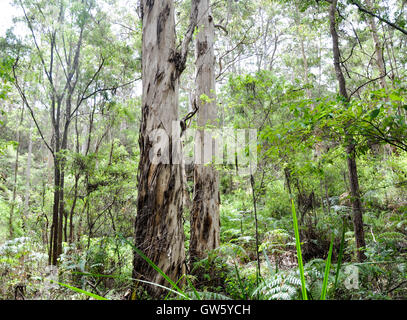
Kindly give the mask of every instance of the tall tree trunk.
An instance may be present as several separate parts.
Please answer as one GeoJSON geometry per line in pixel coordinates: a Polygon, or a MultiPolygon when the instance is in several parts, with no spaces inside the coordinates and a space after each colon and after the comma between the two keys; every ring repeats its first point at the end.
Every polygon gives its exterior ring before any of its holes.
{"type": "MultiPolygon", "coordinates": [[[[346,151],[347,159],[347,163],[350,183],[351,199],[353,215],[353,221],[356,243],[358,260],[361,261],[367,259],[363,251],[365,247],[365,242],[363,224],[363,214],[360,196],[355,150],[355,142],[352,136],[347,133],[347,128],[345,128],[346,151]]],[[[334,64],[335,71],[339,87],[339,93],[344,98],[346,105],[349,103],[349,98],[346,87],[346,83],[340,64],[340,57],[339,40],[336,28],[336,18],[337,0],[332,0],[329,14],[331,38],[332,36],[334,64]]]]}
{"type": "Polygon", "coordinates": [[[58,243],[58,256],[63,253],[62,252],[62,243],[64,240],[67,241],[66,234],[66,227],[67,215],[65,211],[64,193],[65,171],[65,159],[61,159],[61,170],[60,191],[59,212],[59,220],[58,231],[60,239],[58,243]]]}
{"type": "MultiPolygon", "coordinates": [[[[375,46],[376,62],[377,67],[379,71],[380,77],[379,81],[381,89],[383,89],[386,93],[387,89],[386,76],[386,71],[384,57],[382,48],[382,44],[379,38],[379,34],[378,34],[376,21],[373,17],[369,16],[368,20],[371,30],[373,41],[375,46]]],[[[397,152],[395,147],[391,146],[390,144],[386,144],[384,147],[385,152],[390,155],[394,152],[397,152]]],[[[373,8],[373,4],[371,0],[365,0],[367,7],[372,10],[373,8]]],[[[383,99],[387,102],[389,100],[387,96],[383,99]]],[[[388,113],[391,113],[390,109],[388,113]]]]}
{"type": "MultiPolygon", "coordinates": [[[[137,214],[135,224],[135,246],[157,265],[170,279],[177,281],[185,272],[185,260],[184,235],[182,222],[183,204],[183,195],[182,174],[180,161],[175,162],[170,150],[176,147],[177,141],[173,139],[173,135],[179,134],[177,128],[172,128],[174,122],[179,124],[178,113],[178,99],[180,67],[180,56],[176,48],[176,43],[174,11],[174,1],[170,0],[154,1],[142,0],[141,9],[143,25],[142,44],[142,78],[143,83],[142,106],[142,116],[139,139],[140,153],[140,160],[138,170],[138,187],[137,214]],[[154,153],[154,134],[158,128],[168,137],[168,144],[161,149],[161,160],[154,161],[150,155],[154,153]]],[[[139,255],[135,251],[133,265],[133,277],[162,285],[168,285],[163,277],[155,270],[139,255]]],[[[138,283],[155,299],[164,293],[163,289],[156,286],[138,283]]]]}
{"type": "Polygon", "coordinates": [[[209,164],[214,154],[212,146],[214,142],[206,125],[216,126],[217,114],[215,87],[214,52],[214,24],[210,9],[210,0],[200,0],[197,6],[198,18],[198,32],[195,42],[196,76],[195,82],[196,86],[196,92],[195,101],[198,107],[198,128],[195,139],[195,154],[196,154],[194,170],[194,190],[193,205],[190,218],[191,219],[190,242],[190,255],[191,263],[206,257],[208,251],[217,248],[220,242],[220,228],[219,205],[220,200],[219,189],[219,176],[217,171],[213,165],[209,164]],[[202,95],[206,95],[209,99],[201,99],[202,95]]]}
{"type": "MultiPolygon", "coordinates": [[[[57,265],[58,253],[58,243],[59,241],[58,236],[59,214],[59,203],[60,197],[59,193],[60,183],[60,172],[58,156],[54,154],[54,191],[53,208],[52,223],[50,233],[50,243],[49,260],[49,264],[53,265],[57,265]]],[[[59,150],[56,149],[56,153],[58,154],[59,150]]]]}
{"type": "MultiPolygon", "coordinates": [[[[62,239],[68,242],[67,235],[67,227],[68,213],[65,209],[64,189],[65,185],[65,169],[66,161],[65,154],[61,154],[60,169],[61,174],[60,187],[60,191],[59,214],[59,231],[61,239],[59,243],[58,255],[62,254],[62,239]]],[[[68,150],[68,139],[70,120],[66,119],[61,147],[62,151],[68,150]]],[[[71,107],[67,107],[67,114],[70,114],[71,107]]]]}
{"type": "Polygon", "coordinates": [[[29,132],[28,153],[27,157],[26,172],[26,193],[24,199],[24,210],[22,214],[23,224],[23,229],[25,226],[26,215],[29,211],[29,207],[31,180],[31,172],[32,152],[32,143],[33,145],[32,136],[32,129],[30,124],[29,132]]]}
{"type": "MultiPolygon", "coordinates": [[[[382,89],[386,89],[387,87],[386,81],[385,77],[386,73],[382,48],[382,45],[379,39],[376,22],[374,18],[370,16],[369,16],[368,20],[371,30],[373,41],[374,41],[376,57],[376,63],[379,70],[380,76],[381,77],[379,81],[380,85],[382,89]]],[[[371,0],[365,0],[366,4],[369,9],[372,9],[373,7],[371,0]]]]}
{"type": "MultiPolygon", "coordinates": [[[[73,216],[75,211],[77,199],[78,197],[78,187],[80,175],[80,169],[77,169],[79,170],[75,173],[74,192],[74,197],[69,216],[69,243],[72,243],[74,240],[73,216]]],[[[77,115],[75,118],[75,134],[76,136],[75,151],[78,155],[80,151],[79,140],[78,119],[77,121],[78,117],[77,115]]]]}
{"type": "MultiPolygon", "coordinates": [[[[305,37],[300,28],[301,24],[301,21],[300,12],[297,4],[296,9],[295,16],[294,20],[295,20],[298,39],[300,42],[301,54],[303,62],[304,74],[304,80],[306,85],[309,85],[309,70],[308,61],[307,57],[305,53],[305,37]]],[[[307,98],[311,100],[311,91],[309,87],[306,88],[307,98]]]]}
{"type": "Polygon", "coordinates": [[[9,233],[10,239],[12,239],[14,235],[14,229],[13,225],[14,219],[14,215],[15,205],[17,193],[17,182],[19,163],[20,139],[20,126],[22,125],[24,114],[24,104],[21,108],[21,111],[20,120],[18,124],[17,131],[17,139],[16,158],[15,160],[14,171],[13,188],[11,205],[9,219],[9,233]]]}

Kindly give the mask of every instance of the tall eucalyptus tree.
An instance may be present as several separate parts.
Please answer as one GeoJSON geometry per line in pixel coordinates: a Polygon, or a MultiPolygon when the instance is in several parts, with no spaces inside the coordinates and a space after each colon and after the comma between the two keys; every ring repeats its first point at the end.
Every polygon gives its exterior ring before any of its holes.
{"type": "MultiPolygon", "coordinates": [[[[185,272],[185,261],[184,234],[182,221],[183,207],[183,190],[182,167],[180,159],[182,155],[180,140],[180,123],[178,113],[179,77],[184,70],[188,51],[188,46],[194,32],[196,21],[195,1],[192,1],[191,22],[180,48],[176,47],[176,39],[174,9],[174,0],[152,1],[142,0],[140,5],[142,24],[142,114],[139,139],[140,157],[138,172],[138,187],[137,214],[135,224],[135,246],[161,269],[167,276],[176,282],[185,272]],[[154,150],[154,144],[161,139],[162,149],[154,150]]],[[[141,256],[136,252],[134,256],[134,264],[133,274],[134,278],[145,280],[161,285],[166,283],[165,279],[141,256]]],[[[154,297],[159,297],[163,291],[159,286],[141,285],[154,297]]]]}
{"type": "Polygon", "coordinates": [[[213,149],[214,139],[210,133],[210,126],[217,126],[217,108],[216,104],[215,71],[214,41],[215,33],[214,20],[211,13],[210,4],[209,0],[198,1],[197,10],[198,31],[195,41],[195,67],[196,71],[195,86],[195,102],[198,109],[198,117],[197,121],[198,129],[196,133],[195,144],[194,189],[194,193],[193,204],[191,213],[190,250],[190,256],[191,262],[205,258],[207,252],[214,249],[219,246],[220,240],[220,229],[219,206],[220,199],[219,190],[219,175],[215,168],[211,163],[215,153],[213,149]]]}
{"type": "Polygon", "coordinates": [[[22,20],[27,28],[29,36],[22,41],[32,48],[30,56],[18,56],[13,68],[16,87],[33,120],[42,140],[52,155],[54,167],[54,190],[52,222],[50,233],[49,260],[50,264],[56,265],[59,256],[62,252],[63,232],[63,221],[67,219],[64,196],[65,174],[65,150],[69,149],[69,129],[72,121],[81,107],[85,106],[89,98],[100,99],[109,99],[119,87],[132,82],[129,78],[132,72],[118,72],[115,76],[113,70],[123,65],[115,55],[120,45],[114,39],[107,16],[97,4],[95,0],[75,0],[71,1],[59,0],[48,1],[32,0],[15,0],[23,15],[22,20]],[[38,61],[37,68],[33,68],[32,77],[36,79],[35,90],[23,90],[25,59],[38,61]],[[48,112],[51,123],[52,132],[46,132],[47,127],[42,124],[38,113],[42,111],[48,112]]]}

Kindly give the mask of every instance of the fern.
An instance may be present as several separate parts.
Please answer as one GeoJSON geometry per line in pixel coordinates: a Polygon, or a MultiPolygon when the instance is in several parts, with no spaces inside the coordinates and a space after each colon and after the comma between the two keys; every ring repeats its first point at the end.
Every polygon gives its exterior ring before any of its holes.
{"type": "Polygon", "coordinates": [[[385,242],[386,241],[402,240],[406,239],[406,236],[403,234],[399,232],[384,232],[379,235],[378,236],[378,240],[381,241],[385,242]]]}
{"type": "Polygon", "coordinates": [[[189,297],[192,299],[196,299],[196,294],[197,293],[202,300],[230,300],[232,299],[228,297],[219,293],[204,291],[197,291],[195,292],[187,292],[185,293],[187,297],[189,297]]]}
{"type": "Polygon", "coordinates": [[[301,286],[301,281],[299,277],[294,275],[291,273],[278,273],[263,281],[252,293],[252,297],[259,296],[265,299],[270,300],[291,300],[297,297],[301,286]]]}

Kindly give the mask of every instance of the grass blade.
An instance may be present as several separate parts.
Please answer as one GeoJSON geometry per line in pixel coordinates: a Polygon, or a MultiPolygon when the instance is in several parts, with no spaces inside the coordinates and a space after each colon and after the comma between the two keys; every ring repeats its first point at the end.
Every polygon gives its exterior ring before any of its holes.
{"type": "Polygon", "coordinates": [[[103,297],[92,293],[70,285],[56,281],[51,280],[51,282],[54,282],[60,285],[61,286],[65,287],[76,292],[84,294],[90,297],[92,297],[98,300],[110,300],[108,299],[103,297]]]}
{"type": "MultiPolygon", "coordinates": [[[[188,300],[191,300],[184,294],[179,292],[172,289],[159,284],[144,280],[131,278],[131,280],[148,284],[162,288],[169,291],[169,293],[171,292],[176,294],[188,300]]],[[[165,298],[164,300],[166,300],[165,298]]]]}
{"type": "Polygon", "coordinates": [[[292,207],[293,222],[296,241],[297,257],[299,268],[301,281],[302,299],[304,300],[308,300],[307,295],[306,287],[304,270],[301,251],[301,246],[299,234],[298,224],[294,201],[295,200],[291,199],[292,207]]]}
{"type": "MultiPolygon", "coordinates": [[[[149,281],[138,279],[133,278],[129,277],[126,277],[127,280],[130,280],[144,283],[159,287],[169,291],[170,292],[174,293],[184,298],[189,299],[188,297],[183,294],[179,293],[179,292],[172,289],[159,284],[154,283],[149,281]]],[[[104,278],[108,278],[119,279],[123,277],[121,276],[108,275],[91,273],[78,272],[72,272],[72,274],[87,276],[98,277],[104,278]]],[[[181,276],[180,280],[182,278],[181,276]]]]}
{"type": "Polygon", "coordinates": [[[321,296],[321,300],[326,300],[327,287],[328,285],[329,273],[331,265],[331,260],[333,248],[334,238],[334,233],[332,233],[330,245],[328,255],[326,262],[325,271],[324,276],[322,289],[321,296]]]}
{"type": "MultiPolygon", "coordinates": [[[[179,282],[185,277],[187,276],[184,274],[177,280],[178,281],[174,284],[178,285],[179,282]]],[[[169,292],[164,299],[165,300],[167,300],[168,296],[169,298],[170,293],[171,292],[169,292]]],[[[171,289],[171,291],[175,291],[173,290],[172,289],[174,288],[173,286],[171,289]]]]}
{"type": "Polygon", "coordinates": [[[247,300],[247,293],[245,293],[245,290],[240,276],[238,268],[236,262],[234,262],[235,271],[238,281],[239,286],[242,294],[242,299],[245,294],[246,298],[247,300]]]}
{"type": "Polygon", "coordinates": [[[186,297],[185,293],[178,287],[176,283],[169,278],[156,264],[152,261],[140,250],[136,247],[133,244],[123,237],[124,241],[128,243],[138,255],[139,255],[155,270],[166,280],[170,283],[172,287],[176,289],[182,295],[186,297]]]}
{"type": "Polygon", "coordinates": [[[198,300],[202,300],[198,292],[195,287],[194,287],[192,283],[188,277],[186,277],[186,279],[189,285],[192,287],[193,291],[194,294],[197,299],[198,300]]]}

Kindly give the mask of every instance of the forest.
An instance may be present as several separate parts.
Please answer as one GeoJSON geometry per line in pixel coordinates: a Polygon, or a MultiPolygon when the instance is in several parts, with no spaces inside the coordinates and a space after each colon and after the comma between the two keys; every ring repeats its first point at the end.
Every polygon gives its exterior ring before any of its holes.
{"type": "Polygon", "coordinates": [[[407,300],[407,0],[0,0],[1,17],[9,17],[0,27],[0,300],[407,300]]]}

